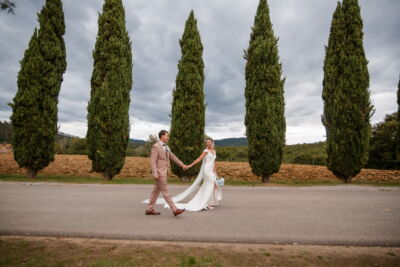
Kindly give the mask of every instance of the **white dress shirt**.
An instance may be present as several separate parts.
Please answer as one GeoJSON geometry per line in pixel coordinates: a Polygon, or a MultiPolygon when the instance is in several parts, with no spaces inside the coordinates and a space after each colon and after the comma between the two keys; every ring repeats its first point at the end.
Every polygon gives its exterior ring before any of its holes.
{"type": "Polygon", "coordinates": [[[160,141],[159,141],[164,151],[166,151],[166,144],[164,147],[164,143],[160,141]]]}

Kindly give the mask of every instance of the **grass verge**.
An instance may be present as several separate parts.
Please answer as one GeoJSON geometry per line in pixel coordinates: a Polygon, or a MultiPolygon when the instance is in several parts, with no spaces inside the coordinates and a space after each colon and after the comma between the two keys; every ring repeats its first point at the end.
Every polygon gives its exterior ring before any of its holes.
{"type": "MultiPolygon", "coordinates": [[[[85,184],[89,183],[112,184],[153,184],[155,179],[151,178],[119,177],[115,177],[110,181],[106,181],[99,177],[88,177],[64,175],[43,175],[39,174],[36,179],[29,179],[23,174],[0,174],[0,181],[32,182],[50,182],[73,183],[80,183],[85,184]]],[[[310,181],[302,180],[282,180],[272,181],[268,184],[264,184],[260,181],[230,180],[226,179],[224,184],[235,186],[265,186],[269,185],[298,186],[333,185],[339,185],[344,184],[339,180],[314,180],[310,181]]],[[[357,185],[391,186],[400,186],[400,182],[396,182],[392,181],[388,182],[376,181],[378,182],[364,181],[354,181],[350,184],[357,185]]],[[[173,177],[168,177],[168,184],[176,184],[187,185],[187,183],[183,183],[179,178],[173,177]]]]}
{"type": "Polygon", "coordinates": [[[1,236],[0,241],[0,266],[356,266],[398,266],[400,259],[400,248],[386,247],[357,247],[286,245],[254,244],[199,243],[120,240],[77,238],[10,236],[1,236]]]}

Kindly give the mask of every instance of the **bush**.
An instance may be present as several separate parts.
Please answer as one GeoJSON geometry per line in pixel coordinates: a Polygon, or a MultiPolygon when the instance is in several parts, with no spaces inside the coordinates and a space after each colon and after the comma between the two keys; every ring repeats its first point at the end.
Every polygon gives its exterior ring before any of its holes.
{"type": "Polygon", "coordinates": [[[326,165],[326,159],[324,156],[320,155],[311,154],[307,153],[296,155],[292,163],[301,164],[320,165],[326,165]]]}
{"type": "Polygon", "coordinates": [[[382,169],[400,169],[400,163],[397,157],[397,142],[396,137],[398,133],[399,125],[397,118],[397,112],[386,116],[383,122],[378,123],[372,127],[372,136],[370,142],[369,160],[366,166],[369,168],[382,169]]]}

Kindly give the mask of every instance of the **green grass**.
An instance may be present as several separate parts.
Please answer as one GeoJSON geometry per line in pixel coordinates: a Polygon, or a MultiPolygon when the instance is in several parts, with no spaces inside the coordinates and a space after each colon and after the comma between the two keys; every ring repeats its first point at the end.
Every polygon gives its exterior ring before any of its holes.
{"type": "Polygon", "coordinates": [[[138,262],[131,256],[123,256],[123,257],[103,258],[98,259],[94,260],[91,264],[92,267],[112,267],[135,266],[139,266],[139,262],[138,262]]]}
{"type": "MultiPolygon", "coordinates": [[[[325,185],[323,186],[330,185],[344,185],[343,181],[342,183],[339,179],[337,180],[332,180],[310,181],[297,180],[291,181],[274,181],[270,184],[280,185],[295,186],[320,186],[325,185]]],[[[400,186],[400,181],[384,181],[386,182],[378,181],[373,181],[375,182],[367,181],[360,181],[354,180],[356,181],[352,181],[349,185],[364,185],[385,186],[400,186]]]]}
{"type": "Polygon", "coordinates": [[[127,266],[183,266],[211,266],[286,266],[290,267],[305,266],[356,266],[398,266],[399,258],[398,248],[390,248],[376,247],[372,248],[360,247],[333,247],[329,251],[316,246],[285,246],[265,244],[253,245],[246,244],[232,245],[216,245],[212,243],[199,246],[195,244],[166,243],[162,245],[144,244],[132,242],[127,243],[104,240],[88,239],[83,240],[77,239],[59,239],[55,237],[38,238],[28,237],[16,237],[12,238],[0,238],[0,266],[94,266],[98,267],[127,266]],[[257,251],[256,247],[263,247],[264,252],[257,251]],[[277,251],[272,253],[266,251],[277,251]]]}
{"type": "MultiPolygon", "coordinates": [[[[92,183],[101,184],[154,184],[154,178],[117,177],[115,177],[110,181],[103,180],[101,177],[88,177],[64,175],[43,175],[39,174],[36,179],[29,179],[23,174],[0,174],[0,181],[32,182],[58,182],[65,183],[88,184],[92,183]]],[[[292,181],[286,180],[274,180],[267,184],[264,184],[260,181],[245,181],[225,179],[225,185],[234,186],[261,186],[272,185],[295,186],[307,186],[330,185],[340,185],[344,183],[339,180],[330,180],[312,181],[296,180],[292,181]]],[[[364,185],[387,186],[400,186],[400,182],[378,182],[357,181],[357,180],[352,182],[353,185],[364,185]]],[[[167,179],[169,184],[173,184],[188,185],[184,183],[178,178],[171,177],[167,179]]]]}
{"type": "MultiPolygon", "coordinates": [[[[60,175],[39,175],[34,179],[28,179],[25,175],[21,174],[0,174],[0,181],[9,181],[32,182],[52,182],[75,183],[90,183],[113,184],[153,184],[154,180],[150,178],[127,178],[115,177],[110,181],[103,180],[101,177],[86,177],[82,176],[60,175]]],[[[171,178],[168,182],[175,183],[182,183],[177,179],[171,178]]]]}

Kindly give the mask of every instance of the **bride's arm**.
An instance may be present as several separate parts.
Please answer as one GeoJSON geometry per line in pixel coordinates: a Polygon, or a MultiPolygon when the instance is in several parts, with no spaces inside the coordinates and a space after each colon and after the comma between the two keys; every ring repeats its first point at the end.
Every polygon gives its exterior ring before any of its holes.
{"type": "Polygon", "coordinates": [[[207,153],[207,152],[204,151],[198,158],[189,165],[188,164],[189,168],[190,168],[198,163],[204,158],[207,153]]]}

